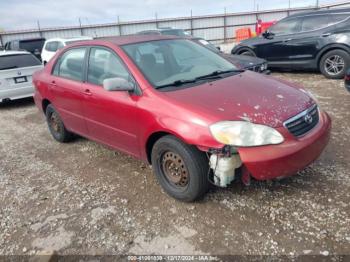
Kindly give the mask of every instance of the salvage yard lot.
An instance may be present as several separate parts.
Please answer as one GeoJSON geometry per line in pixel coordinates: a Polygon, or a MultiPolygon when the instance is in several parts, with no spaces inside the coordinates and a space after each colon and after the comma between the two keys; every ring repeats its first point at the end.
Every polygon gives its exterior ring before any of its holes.
{"type": "Polygon", "coordinates": [[[322,75],[312,74],[276,73],[274,76],[302,84],[316,96],[322,108],[331,115],[333,122],[332,138],[329,145],[319,160],[298,175],[278,182],[255,182],[248,188],[236,182],[227,189],[214,188],[202,201],[191,204],[181,203],[163,194],[149,166],[124,154],[112,151],[96,143],[80,138],[69,144],[59,144],[53,140],[47,129],[44,117],[34,105],[32,100],[15,101],[0,107],[0,254],[34,254],[43,250],[56,250],[60,254],[240,254],[262,255],[267,254],[350,254],[350,102],[350,94],[345,91],[343,81],[326,80],[322,75]]]}

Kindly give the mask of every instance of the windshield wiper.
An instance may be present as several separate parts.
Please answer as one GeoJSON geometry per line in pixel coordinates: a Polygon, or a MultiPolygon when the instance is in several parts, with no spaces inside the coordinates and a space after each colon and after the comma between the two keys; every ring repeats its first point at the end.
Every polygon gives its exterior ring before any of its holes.
{"type": "Polygon", "coordinates": [[[225,71],[219,70],[215,71],[209,74],[197,77],[196,80],[209,79],[215,77],[219,77],[224,74],[233,73],[241,73],[245,71],[246,70],[236,69],[232,69],[230,70],[223,70],[225,71]]]}
{"type": "Polygon", "coordinates": [[[177,80],[171,83],[163,85],[157,86],[156,89],[159,89],[167,87],[175,86],[179,86],[184,85],[190,83],[195,83],[201,80],[216,78],[217,78],[224,74],[233,73],[241,73],[245,71],[246,70],[233,69],[231,70],[224,70],[226,71],[218,70],[213,72],[209,74],[197,77],[193,79],[183,80],[177,80]]]}
{"type": "Polygon", "coordinates": [[[197,79],[191,79],[187,80],[177,80],[171,83],[162,85],[156,87],[156,89],[159,89],[167,87],[175,86],[179,86],[190,83],[194,83],[197,82],[197,79]]]}

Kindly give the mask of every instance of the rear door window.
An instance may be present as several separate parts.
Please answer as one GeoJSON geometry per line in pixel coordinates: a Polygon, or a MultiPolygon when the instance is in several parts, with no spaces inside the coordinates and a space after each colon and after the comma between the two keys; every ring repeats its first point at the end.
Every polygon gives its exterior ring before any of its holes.
{"type": "Polygon", "coordinates": [[[304,32],[316,30],[324,28],[334,23],[332,20],[330,15],[318,15],[316,16],[308,16],[304,17],[302,22],[301,29],[304,32]]]}
{"type": "Polygon", "coordinates": [[[4,70],[11,69],[27,67],[36,66],[41,65],[40,61],[37,58],[30,54],[21,54],[17,55],[10,55],[0,56],[0,70],[4,70]]]}
{"type": "Polygon", "coordinates": [[[84,61],[86,52],[86,48],[75,48],[67,51],[60,57],[54,68],[53,73],[54,75],[72,80],[78,81],[82,81],[83,79],[83,75],[84,61]]]}
{"type": "Polygon", "coordinates": [[[56,52],[58,48],[58,43],[60,42],[54,41],[52,42],[48,42],[45,47],[45,51],[46,50],[50,52],[56,52]]]}
{"type": "Polygon", "coordinates": [[[286,19],[279,22],[271,27],[270,27],[269,31],[278,36],[279,35],[283,35],[296,33],[300,32],[300,25],[301,19],[299,18],[293,18],[289,19],[286,19]]]}

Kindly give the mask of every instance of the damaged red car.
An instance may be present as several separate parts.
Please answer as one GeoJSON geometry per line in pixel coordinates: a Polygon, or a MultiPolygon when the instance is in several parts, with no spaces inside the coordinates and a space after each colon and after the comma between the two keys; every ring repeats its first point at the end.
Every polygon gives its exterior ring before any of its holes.
{"type": "Polygon", "coordinates": [[[241,176],[246,184],[251,177],[258,180],[268,180],[292,175],[303,169],[319,157],[329,140],[331,127],[330,117],[317,104],[307,91],[293,84],[252,72],[240,70],[219,55],[192,41],[176,37],[137,35],[80,42],[63,48],[43,69],[34,75],[36,105],[45,113],[49,129],[54,139],[60,142],[69,142],[76,134],[101,143],[113,149],[119,150],[150,163],[160,184],[169,195],[183,201],[194,201],[206,193],[211,183],[225,188],[234,180],[241,176]]]}

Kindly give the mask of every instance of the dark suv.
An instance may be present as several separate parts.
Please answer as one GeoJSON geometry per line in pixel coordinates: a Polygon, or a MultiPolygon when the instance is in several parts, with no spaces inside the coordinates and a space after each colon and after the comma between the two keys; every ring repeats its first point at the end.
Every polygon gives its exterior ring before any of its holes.
{"type": "Polygon", "coordinates": [[[24,50],[29,52],[36,56],[41,62],[41,53],[43,46],[45,42],[45,38],[30,38],[32,39],[13,40],[6,43],[4,49],[7,50],[24,50]]]}
{"type": "Polygon", "coordinates": [[[295,14],[286,18],[281,20],[260,36],[243,41],[232,50],[232,54],[241,54],[261,57],[266,59],[269,63],[269,68],[281,68],[303,70],[320,70],[327,78],[338,79],[345,77],[346,69],[350,67],[350,9],[334,9],[332,10],[324,10],[295,14]]]}

